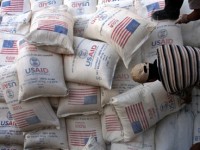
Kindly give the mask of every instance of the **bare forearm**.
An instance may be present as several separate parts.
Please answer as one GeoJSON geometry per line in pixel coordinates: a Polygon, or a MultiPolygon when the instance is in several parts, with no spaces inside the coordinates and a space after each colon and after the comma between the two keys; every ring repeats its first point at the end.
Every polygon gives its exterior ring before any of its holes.
{"type": "Polygon", "coordinates": [[[190,21],[195,21],[199,19],[200,19],[200,9],[194,9],[192,13],[188,14],[187,18],[189,22],[190,21]]]}

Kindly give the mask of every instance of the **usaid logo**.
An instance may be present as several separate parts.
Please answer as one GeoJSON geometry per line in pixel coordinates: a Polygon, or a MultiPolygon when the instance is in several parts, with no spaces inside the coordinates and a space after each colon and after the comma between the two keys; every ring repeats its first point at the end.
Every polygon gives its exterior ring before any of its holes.
{"type": "Polygon", "coordinates": [[[13,98],[14,97],[14,93],[11,89],[7,89],[6,92],[7,97],[9,98],[13,98]]]}
{"type": "Polygon", "coordinates": [[[12,113],[11,115],[10,111],[8,111],[7,116],[8,120],[13,120],[12,113]]]}
{"type": "Polygon", "coordinates": [[[163,29],[159,31],[158,34],[158,38],[162,39],[163,38],[167,37],[168,33],[166,29],[163,29]]]}
{"type": "Polygon", "coordinates": [[[31,66],[36,67],[40,66],[40,62],[38,58],[34,57],[32,57],[31,56],[30,61],[31,66]]]}
{"type": "Polygon", "coordinates": [[[81,59],[85,59],[87,57],[88,53],[89,52],[85,49],[82,50],[81,49],[78,53],[78,55],[81,59]]]}

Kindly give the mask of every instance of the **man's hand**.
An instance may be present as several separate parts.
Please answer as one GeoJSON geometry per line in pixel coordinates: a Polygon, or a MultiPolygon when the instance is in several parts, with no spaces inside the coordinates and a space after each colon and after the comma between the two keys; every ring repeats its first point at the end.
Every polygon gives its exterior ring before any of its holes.
{"type": "Polygon", "coordinates": [[[186,14],[182,14],[175,23],[176,24],[180,24],[184,23],[185,24],[189,22],[188,15],[186,14]]]}

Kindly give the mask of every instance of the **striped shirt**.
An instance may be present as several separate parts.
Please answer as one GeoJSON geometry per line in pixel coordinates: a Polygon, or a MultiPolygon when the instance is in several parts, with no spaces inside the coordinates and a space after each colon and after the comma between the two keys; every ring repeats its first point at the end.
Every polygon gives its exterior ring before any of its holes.
{"type": "Polygon", "coordinates": [[[164,46],[160,46],[157,50],[158,58],[158,70],[160,78],[161,81],[163,85],[167,92],[172,93],[176,93],[185,89],[189,87],[197,85],[200,81],[200,49],[195,47],[188,46],[170,45],[162,45],[164,46]]]}

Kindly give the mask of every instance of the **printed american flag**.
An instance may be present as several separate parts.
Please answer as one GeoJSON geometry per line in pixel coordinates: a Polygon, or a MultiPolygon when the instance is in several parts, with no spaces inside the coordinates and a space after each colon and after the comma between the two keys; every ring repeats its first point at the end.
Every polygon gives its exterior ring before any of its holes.
{"type": "Polygon", "coordinates": [[[131,124],[133,130],[135,134],[139,133],[148,128],[149,126],[148,120],[147,120],[144,109],[141,101],[140,103],[139,103],[126,107],[125,108],[128,118],[131,124]]]}
{"type": "Polygon", "coordinates": [[[0,54],[14,54],[14,55],[18,54],[17,41],[15,40],[4,40],[3,43],[2,48],[0,54]]]}
{"type": "Polygon", "coordinates": [[[106,131],[109,131],[107,132],[112,131],[120,131],[121,130],[121,126],[117,116],[115,115],[105,115],[105,119],[106,131]]]}
{"type": "Polygon", "coordinates": [[[20,112],[13,114],[12,115],[14,119],[15,120],[18,127],[21,128],[27,127],[27,126],[40,123],[41,122],[34,112],[33,110],[25,110],[27,111],[20,112]]]}
{"type": "Polygon", "coordinates": [[[124,48],[125,45],[131,36],[138,27],[140,24],[135,20],[130,17],[127,17],[121,21],[114,29],[111,35],[111,39],[117,43],[121,48],[124,48]]]}
{"type": "Polygon", "coordinates": [[[69,105],[86,105],[97,104],[97,96],[98,88],[92,88],[76,89],[70,88],[68,98],[69,99],[68,102],[69,105]]]}
{"type": "Polygon", "coordinates": [[[91,130],[89,131],[70,131],[68,132],[69,136],[69,142],[70,146],[85,146],[87,143],[91,135],[92,136],[97,140],[96,130],[95,132],[95,130],[91,130]]]}
{"type": "Polygon", "coordinates": [[[165,2],[163,1],[160,1],[153,3],[146,6],[148,13],[148,17],[151,17],[153,15],[151,14],[158,10],[164,9],[165,5],[165,2]]]}
{"type": "Polygon", "coordinates": [[[64,21],[52,20],[40,20],[38,24],[37,30],[44,30],[51,31],[64,34],[67,35],[68,32],[67,23],[63,22],[64,21]]]}
{"type": "Polygon", "coordinates": [[[24,0],[4,0],[1,5],[2,11],[3,12],[23,12],[24,0]]]}

